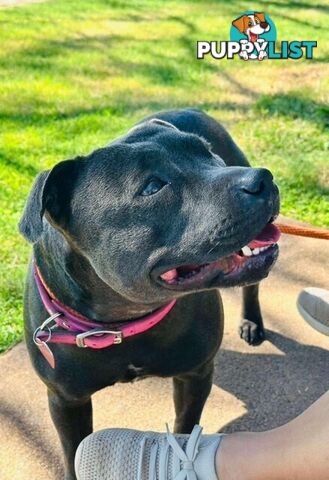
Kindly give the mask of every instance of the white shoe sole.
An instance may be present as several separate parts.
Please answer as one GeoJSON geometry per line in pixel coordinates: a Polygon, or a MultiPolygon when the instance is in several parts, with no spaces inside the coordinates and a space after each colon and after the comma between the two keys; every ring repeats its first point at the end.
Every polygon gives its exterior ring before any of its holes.
{"type": "Polygon", "coordinates": [[[329,327],[325,325],[317,320],[312,316],[298,303],[297,302],[297,307],[299,312],[309,325],[319,332],[325,335],[329,336],[329,327]]]}

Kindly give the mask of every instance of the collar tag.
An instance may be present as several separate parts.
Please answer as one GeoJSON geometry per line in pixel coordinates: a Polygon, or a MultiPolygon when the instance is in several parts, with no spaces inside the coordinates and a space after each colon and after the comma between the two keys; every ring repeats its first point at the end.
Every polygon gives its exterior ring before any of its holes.
{"type": "Polygon", "coordinates": [[[56,318],[62,314],[56,312],[44,321],[34,332],[33,337],[33,341],[49,364],[54,370],[55,366],[55,359],[53,353],[47,343],[51,339],[52,331],[49,325],[51,322],[55,321],[56,318]],[[45,327],[48,331],[48,337],[45,342],[38,337],[38,333],[43,331],[45,327]]]}
{"type": "Polygon", "coordinates": [[[35,343],[39,350],[52,368],[55,369],[55,359],[53,353],[49,347],[46,342],[42,341],[37,339],[35,343]]]}

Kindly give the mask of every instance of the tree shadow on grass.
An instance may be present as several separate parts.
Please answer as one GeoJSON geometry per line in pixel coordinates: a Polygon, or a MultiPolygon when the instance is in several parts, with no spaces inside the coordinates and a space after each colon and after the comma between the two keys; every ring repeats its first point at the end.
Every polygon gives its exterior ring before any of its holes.
{"type": "MultiPolygon", "coordinates": [[[[329,105],[305,98],[295,93],[288,93],[282,94],[266,95],[260,96],[252,106],[253,111],[264,117],[282,116],[294,120],[302,120],[315,125],[320,129],[327,130],[329,126],[329,105]]],[[[307,198],[314,202],[314,198],[325,197],[329,198],[329,188],[320,180],[321,175],[314,165],[307,161],[298,164],[292,159],[286,163],[286,171],[285,186],[287,191],[304,191],[302,202],[307,198]]],[[[297,204],[300,199],[296,197],[297,204]]]]}
{"type": "Polygon", "coordinates": [[[39,171],[39,169],[35,166],[31,164],[26,162],[27,161],[21,162],[17,161],[17,159],[13,157],[10,157],[6,154],[0,151],[0,165],[2,165],[8,168],[11,168],[20,173],[27,176],[32,177],[36,176],[39,171]]]}
{"type": "Polygon", "coordinates": [[[324,54],[324,55],[317,57],[316,56],[311,60],[310,60],[313,64],[314,62],[317,63],[329,63],[329,56],[328,54],[324,54]]]}
{"type": "MultiPolygon", "coordinates": [[[[200,66],[206,71],[216,74],[226,80],[231,87],[237,92],[242,95],[246,96],[251,99],[257,98],[257,92],[243,85],[243,83],[238,80],[230,74],[227,70],[223,68],[219,65],[199,60],[200,66]]],[[[187,51],[189,56],[191,59],[196,58],[196,43],[193,39],[193,35],[197,30],[195,24],[180,17],[173,16],[168,19],[173,20],[179,23],[184,26],[188,29],[188,34],[182,35],[178,40],[182,47],[187,51]]],[[[239,109],[238,105],[235,106],[239,109]]]]}
{"type": "Polygon", "coordinates": [[[312,100],[304,98],[293,93],[284,94],[264,95],[257,100],[253,106],[253,109],[258,112],[269,115],[281,115],[295,119],[299,118],[319,125],[323,127],[329,127],[329,106],[324,103],[316,102],[312,100]]]}
{"type": "MultiPolygon", "coordinates": [[[[142,62],[116,57],[115,53],[107,55],[117,44],[145,42],[142,38],[136,40],[133,36],[103,35],[89,36],[81,34],[78,38],[74,37],[56,41],[52,40],[46,41],[32,49],[23,49],[10,56],[9,60],[14,65],[22,65],[28,70],[49,69],[57,74],[71,78],[76,68],[75,64],[70,65],[62,64],[57,57],[64,56],[69,51],[86,52],[105,52],[108,60],[103,64],[95,67],[92,63],[83,66],[83,75],[92,78],[107,78],[113,69],[116,75],[121,75],[126,78],[133,72],[155,84],[171,87],[183,87],[189,83],[185,76],[185,71],[181,64],[177,65],[177,59],[167,56],[165,50],[162,55],[158,54],[154,61],[142,62]]],[[[325,105],[303,99],[295,95],[284,95],[264,96],[260,98],[257,91],[245,86],[242,80],[231,74],[227,69],[209,62],[200,62],[200,70],[222,77],[233,90],[248,99],[249,103],[239,104],[230,101],[220,102],[195,102],[200,108],[221,110],[242,113],[247,112],[253,102],[256,111],[261,110],[267,114],[271,115],[276,113],[294,118],[301,118],[326,126],[328,122],[328,110],[325,105]]],[[[40,125],[95,114],[104,115],[108,113],[112,115],[123,115],[141,110],[155,111],[167,108],[181,108],[186,106],[186,102],[171,96],[169,91],[168,96],[163,95],[157,100],[144,98],[140,101],[122,90],[116,95],[110,94],[107,106],[105,96],[100,105],[86,108],[74,108],[64,112],[56,112],[56,104],[48,100],[49,104],[43,100],[35,99],[36,104],[33,112],[26,114],[19,112],[0,112],[0,120],[12,120],[23,126],[33,124],[40,125]]],[[[178,23],[184,27],[184,32],[177,40],[186,52],[187,64],[195,57],[195,36],[198,29],[196,24],[192,21],[179,16],[172,15],[161,19],[178,23]]],[[[299,8],[301,4],[293,2],[293,8],[299,8]]],[[[309,5],[305,1],[303,5],[309,5]]]]}
{"type": "MultiPolygon", "coordinates": [[[[101,103],[108,103],[108,105],[102,106],[97,105],[84,108],[73,108],[65,112],[45,111],[48,108],[53,110],[54,108],[46,102],[39,101],[38,106],[41,111],[35,111],[29,115],[24,113],[8,111],[0,111],[0,120],[14,122],[21,127],[33,126],[42,126],[59,123],[90,116],[124,116],[146,111],[148,114],[167,109],[192,107],[183,99],[173,99],[169,96],[166,98],[162,97],[158,100],[153,98],[145,100],[145,98],[135,99],[121,91],[117,95],[113,95],[107,101],[101,103]]],[[[214,100],[213,102],[206,101],[202,102],[198,101],[193,105],[201,109],[217,109],[227,111],[237,111],[246,112],[249,108],[247,104],[240,105],[228,101],[222,102],[214,100]]],[[[19,171],[23,173],[34,174],[35,169],[32,165],[22,164],[18,163],[14,158],[5,157],[0,151],[0,162],[16,168],[19,171]]],[[[134,125],[132,120],[131,126],[134,125]]]]}
{"type": "MultiPolygon", "coordinates": [[[[10,68],[17,70],[27,71],[32,73],[36,71],[41,72],[53,72],[58,76],[71,77],[73,73],[81,68],[81,64],[59,62],[60,58],[65,59],[66,55],[73,53],[83,53],[86,55],[91,54],[96,52],[100,53],[110,51],[118,44],[131,41],[138,42],[134,37],[124,37],[112,34],[104,35],[97,35],[89,36],[79,33],[79,37],[69,37],[64,40],[49,40],[45,39],[34,47],[23,48],[16,51],[10,56],[0,60],[0,67],[4,69],[10,68]]],[[[88,70],[85,73],[92,77],[96,74],[99,78],[110,73],[102,70],[96,69],[92,61],[84,67],[88,70]]]]}
{"type": "Polygon", "coordinates": [[[316,10],[323,13],[329,13],[329,5],[321,5],[313,1],[306,2],[296,1],[290,1],[286,2],[286,1],[281,2],[274,0],[264,1],[266,0],[259,0],[258,3],[262,5],[263,3],[265,8],[269,10],[271,6],[277,7],[281,9],[307,9],[316,10]]]}
{"type": "MultiPolygon", "coordinates": [[[[278,18],[285,19],[296,24],[316,29],[326,30],[326,27],[307,20],[301,19],[296,16],[297,10],[314,10],[324,14],[329,14],[329,6],[317,4],[316,2],[310,1],[311,2],[289,1],[290,2],[272,0],[268,1],[264,0],[259,0],[259,4],[264,10],[265,13],[270,13],[273,19],[278,18]],[[292,16],[286,14],[290,9],[292,16]]],[[[246,9],[245,3],[237,0],[231,3],[234,7],[232,14],[234,19],[237,15],[239,9],[242,14],[246,9]]],[[[226,9],[228,4],[226,4],[224,9],[226,9]]],[[[227,10],[225,14],[228,14],[227,10]]]]}
{"type": "Polygon", "coordinates": [[[305,345],[278,333],[271,331],[267,331],[267,339],[279,350],[278,354],[241,353],[236,351],[220,349],[216,362],[216,369],[218,380],[214,383],[243,402],[247,410],[245,414],[222,427],[220,431],[229,432],[243,430],[251,430],[258,431],[274,428],[290,420],[299,414],[329,389],[329,376],[327,367],[329,360],[329,351],[312,345],[305,345]]]}
{"type": "Polygon", "coordinates": [[[317,32],[319,30],[327,30],[327,27],[322,26],[313,22],[301,19],[295,16],[285,14],[281,12],[280,13],[280,18],[290,21],[299,25],[307,27],[312,28],[317,32]]]}

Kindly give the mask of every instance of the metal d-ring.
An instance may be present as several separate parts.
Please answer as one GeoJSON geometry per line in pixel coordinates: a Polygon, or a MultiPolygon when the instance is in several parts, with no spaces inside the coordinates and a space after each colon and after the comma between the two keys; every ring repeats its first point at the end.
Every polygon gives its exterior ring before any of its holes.
{"type": "Polygon", "coordinates": [[[46,343],[50,341],[52,334],[51,327],[48,326],[54,319],[63,314],[59,313],[61,312],[56,312],[49,317],[38,327],[36,329],[33,334],[33,341],[36,345],[40,345],[40,343],[46,343]],[[46,328],[48,332],[48,338],[45,340],[41,340],[37,338],[37,334],[41,331],[45,329],[46,328]]]}

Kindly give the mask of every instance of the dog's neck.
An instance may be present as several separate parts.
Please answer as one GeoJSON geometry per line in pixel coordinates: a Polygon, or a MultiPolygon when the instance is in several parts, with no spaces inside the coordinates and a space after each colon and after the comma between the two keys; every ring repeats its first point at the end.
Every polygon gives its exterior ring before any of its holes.
{"type": "Polygon", "coordinates": [[[62,303],[90,319],[105,323],[123,321],[141,317],[159,308],[161,304],[148,305],[135,303],[116,292],[101,280],[95,272],[88,260],[69,244],[62,234],[49,227],[39,242],[34,247],[34,259],[47,286],[57,299],[62,303]]]}

